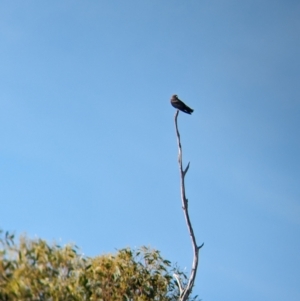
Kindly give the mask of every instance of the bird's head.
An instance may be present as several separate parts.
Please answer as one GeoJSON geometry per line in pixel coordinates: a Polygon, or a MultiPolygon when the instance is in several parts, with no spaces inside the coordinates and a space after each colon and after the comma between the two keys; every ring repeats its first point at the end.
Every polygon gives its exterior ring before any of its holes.
{"type": "Polygon", "coordinates": [[[176,94],[175,94],[171,96],[173,97],[171,98],[176,98],[174,99],[178,98],[176,94]]]}

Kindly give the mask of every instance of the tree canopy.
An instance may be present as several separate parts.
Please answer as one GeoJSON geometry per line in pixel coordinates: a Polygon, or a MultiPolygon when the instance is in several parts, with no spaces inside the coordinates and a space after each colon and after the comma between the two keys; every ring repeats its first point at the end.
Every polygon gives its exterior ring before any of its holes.
{"type": "Polygon", "coordinates": [[[33,300],[70,301],[85,300],[98,301],[134,301],[145,301],[150,300],[169,301],[178,300],[179,294],[177,283],[173,277],[173,273],[178,274],[182,282],[186,281],[186,275],[171,265],[170,261],[163,259],[158,251],[145,247],[135,250],[127,248],[119,250],[114,254],[110,254],[93,257],[83,256],[75,245],[68,244],[62,247],[54,243],[50,244],[41,239],[30,239],[23,235],[16,244],[14,235],[7,232],[0,231],[0,300],[7,301],[33,300]]]}

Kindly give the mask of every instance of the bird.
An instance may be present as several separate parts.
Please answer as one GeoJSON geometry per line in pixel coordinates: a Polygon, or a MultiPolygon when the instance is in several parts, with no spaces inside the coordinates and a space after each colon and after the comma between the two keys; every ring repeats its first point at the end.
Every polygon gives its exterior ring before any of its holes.
{"type": "Polygon", "coordinates": [[[172,106],[179,110],[188,114],[191,114],[194,110],[189,107],[177,97],[176,93],[174,96],[173,94],[170,101],[172,106]]]}

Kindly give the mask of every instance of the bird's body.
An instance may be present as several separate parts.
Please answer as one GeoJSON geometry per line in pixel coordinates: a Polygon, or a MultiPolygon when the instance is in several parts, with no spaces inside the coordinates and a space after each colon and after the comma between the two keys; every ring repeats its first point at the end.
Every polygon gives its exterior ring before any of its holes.
{"type": "Polygon", "coordinates": [[[178,95],[173,95],[170,101],[171,101],[171,105],[177,109],[188,114],[191,114],[194,110],[189,107],[176,96],[178,95]]]}

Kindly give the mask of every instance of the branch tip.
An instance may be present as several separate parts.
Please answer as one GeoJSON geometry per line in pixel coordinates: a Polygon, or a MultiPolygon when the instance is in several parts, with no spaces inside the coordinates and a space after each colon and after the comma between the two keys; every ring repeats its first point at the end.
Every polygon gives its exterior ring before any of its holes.
{"type": "Polygon", "coordinates": [[[204,245],[204,242],[199,246],[197,247],[199,251],[204,245]]]}
{"type": "Polygon", "coordinates": [[[183,173],[184,173],[184,177],[187,172],[189,168],[190,164],[190,162],[189,162],[185,169],[183,173]]]}

